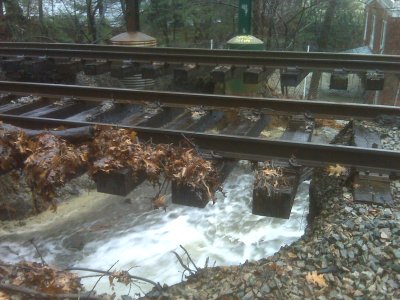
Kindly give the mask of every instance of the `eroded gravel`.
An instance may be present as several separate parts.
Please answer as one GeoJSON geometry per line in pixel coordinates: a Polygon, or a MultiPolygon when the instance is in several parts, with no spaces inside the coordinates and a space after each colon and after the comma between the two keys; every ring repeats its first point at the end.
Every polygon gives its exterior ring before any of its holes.
{"type": "MultiPolygon", "coordinates": [[[[400,180],[393,180],[391,186],[395,205],[388,207],[356,203],[353,200],[351,184],[346,179],[328,175],[324,169],[317,169],[314,174],[313,181],[310,188],[310,206],[315,210],[320,210],[302,238],[289,246],[283,247],[274,255],[256,262],[247,262],[239,266],[210,268],[201,270],[182,283],[164,289],[163,294],[153,290],[143,299],[322,299],[400,299],[400,180]]],[[[398,131],[395,125],[385,124],[367,123],[371,130],[383,133],[387,142],[383,143],[385,149],[397,150],[398,131]]]]}

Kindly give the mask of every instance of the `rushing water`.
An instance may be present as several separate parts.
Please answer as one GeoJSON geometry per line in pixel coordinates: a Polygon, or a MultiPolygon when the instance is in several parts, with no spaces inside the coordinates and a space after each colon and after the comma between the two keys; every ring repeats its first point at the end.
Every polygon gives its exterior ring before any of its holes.
{"type": "MultiPolygon", "coordinates": [[[[173,205],[169,205],[167,212],[150,210],[149,197],[155,193],[149,185],[143,184],[128,197],[135,199],[130,203],[126,203],[125,198],[115,197],[93,192],[81,196],[72,203],[60,205],[58,214],[46,213],[42,216],[27,221],[26,225],[7,228],[0,231],[0,259],[8,261],[17,261],[22,259],[40,261],[29,239],[34,238],[46,262],[60,266],[76,266],[107,270],[116,263],[115,268],[119,270],[131,269],[130,273],[163,283],[172,284],[180,282],[183,270],[171,251],[184,252],[179,248],[179,244],[185,247],[198,266],[203,267],[209,256],[209,265],[224,265],[239,264],[249,260],[256,260],[274,253],[283,245],[291,243],[303,234],[308,203],[308,183],[301,184],[289,221],[252,215],[251,210],[252,186],[254,178],[247,163],[241,162],[230,175],[224,186],[226,198],[219,194],[217,204],[202,209],[173,205]]],[[[96,287],[97,292],[111,292],[108,281],[105,277],[96,287]]],[[[87,288],[91,289],[98,278],[87,278],[82,281],[87,288]]],[[[117,294],[126,294],[130,288],[117,284],[116,289],[117,294]]],[[[140,286],[144,291],[149,290],[151,286],[144,284],[140,286]]],[[[131,294],[140,291],[132,289],[131,294]]]]}

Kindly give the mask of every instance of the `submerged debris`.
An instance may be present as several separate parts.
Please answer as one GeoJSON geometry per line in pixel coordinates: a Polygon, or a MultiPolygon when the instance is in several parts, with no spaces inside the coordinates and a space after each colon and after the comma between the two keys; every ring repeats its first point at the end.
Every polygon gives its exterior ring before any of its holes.
{"type": "Polygon", "coordinates": [[[34,152],[26,159],[24,170],[27,182],[33,192],[35,209],[41,212],[43,204],[46,207],[49,202],[55,210],[56,205],[54,201],[56,194],[56,188],[62,186],[75,175],[78,171],[86,166],[88,159],[88,146],[75,147],[67,143],[63,140],[53,135],[45,133],[39,136],[34,152]]]}
{"type": "Polygon", "coordinates": [[[195,152],[193,148],[178,147],[172,152],[165,168],[166,177],[180,185],[186,185],[190,187],[194,190],[200,190],[203,196],[202,199],[214,200],[214,194],[218,189],[220,183],[218,180],[217,172],[212,162],[205,160],[195,152]]]}
{"type": "Polygon", "coordinates": [[[34,146],[32,142],[28,139],[24,132],[20,131],[11,131],[5,130],[2,126],[3,123],[0,120],[0,174],[5,173],[19,167],[26,156],[30,154],[34,146]]]}
{"type": "MultiPolygon", "coordinates": [[[[130,169],[134,179],[144,177],[154,185],[160,186],[160,191],[155,199],[162,199],[162,189],[167,187],[165,180],[175,182],[180,185],[186,185],[193,189],[201,192],[204,199],[213,200],[219,185],[217,173],[212,163],[202,158],[192,147],[176,146],[165,144],[140,143],[135,132],[128,129],[105,127],[96,127],[94,139],[85,145],[71,144],[60,138],[50,133],[42,133],[36,137],[28,138],[22,130],[16,130],[8,131],[0,126],[0,174],[16,169],[22,168],[27,183],[33,193],[33,204],[36,212],[40,212],[48,207],[56,208],[56,190],[84,170],[88,169],[91,176],[95,177],[99,172],[108,173],[126,168],[130,169]],[[164,178],[164,183],[160,184],[160,178],[164,178]]],[[[166,207],[161,201],[154,201],[154,207],[166,207]]]]}
{"type": "Polygon", "coordinates": [[[282,189],[290,187],[292,183],[287,175],[284,171],[284,168],[278,166],[274,166],[272,162],[266,162],[259,165],[262,165],[258,169],[255,177],[256,179],[254,185],[261,188],[266,188],[271,195],[272,190],[278,189],[282,189]]]}
{"type": "Polygon", "coordinates": [[[21,299],[44,298],[49,299],[53,296],[61,294],[78,294],[82,289],[79,278],[74,274],[70,272],[60,270],[54,267],[45,265],[40,263],[30,262],[23,262],[13,265],[7,264],[0,262],[0,276],[2,277],[2,281],[0,284],[0,290],[6,291],[3,293],[0,292],[0,299],[15,299],[10,296],[16,294],[22,295],[21,299]]]}
{"type": "Polygon", "coordinates": [[[135,132],[127,129],[109,128],[97,128],[97,132],[92,144],[91,150],[91,154],[93,162],[90,168],[91,175],[94,175],[100,171],[108,173],[112,170],[117,170],[129,166],[135,168],[135,173],[142,169],[142,165],[138,159],[138,153],[141,151],[140,146],[137,142],[137,137],[135,132]]]}

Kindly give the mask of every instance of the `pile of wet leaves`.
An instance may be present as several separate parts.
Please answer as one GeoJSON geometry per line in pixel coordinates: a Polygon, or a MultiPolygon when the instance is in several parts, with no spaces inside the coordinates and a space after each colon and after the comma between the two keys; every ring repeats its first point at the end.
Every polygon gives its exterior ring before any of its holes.
{"type": "Polygon", "coordinates": [[[82,289],[79,278],[74,274],[70,272],[61,270],[41,263],[29,262],[22,262],[15,264],[7,264],[0,261],[0,276],[1,280],[0,285],[0,299],[4,300],[13,299],[55,299],[57,295],[78,294],[82,289]],[[17,294],[19,298],[15,298],[17,294]]]}
{"type": "Polygon", "coordinates": [[[56,204],[54,200],[56,195],[56,189],[62,186],[76,175],[79,171],[87,166],[89,150],[86,145],[77,147],[51,134],[45,133],[38,136],[33,152],[24,162],[24,170],[25,178],[32,191],[34,197],[33,201],[36,210],[40,212],[43,202],[50,203],[55,210],[56,204]]]}
{"type": "Polygon", "coordinates": [[[33,137],[28,137],[23,130],[16,127],[0,126],[0,175],[15,169],[21,170],[28,185],[32,192],[34,209],[39,212],[50,207],[56,210],[56,190],[75,177],[82,174],[86,169],[93,178],[99,173],[109,173],[126,168],[130,169],[134,178],[143,176],[155,186],[159,186],[161,196],[161,189],[166,186],[165,182],[174,182],[180,185],[185,185],[202,193],[205,199],[214,200],[214,193],[218,190],[219,183],[216,169],[211,161],[205,159],[188,143],[180,145],[160,144],[154,144],[150,142],[141,142],[134,131],[127,129],[104,127],[95,128],[93,138],[85,143],[72,143],[45,131],[33,137]]]}

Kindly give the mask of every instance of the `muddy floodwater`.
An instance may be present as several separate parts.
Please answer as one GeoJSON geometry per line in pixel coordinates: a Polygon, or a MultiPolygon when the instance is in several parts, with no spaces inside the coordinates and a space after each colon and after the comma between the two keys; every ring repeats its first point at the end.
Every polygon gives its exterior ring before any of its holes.
{"type": "MultiPolygon", "coordinates": [[[[290,219],[286,220],[251,215],[252,186],[254,179],[248,163],[240,162],[224,184],[225,197],[219,193],[216,205],[209,204],[205,209],[200,209],[169,204],[167,211],[151,209],[150,199],[156,192],[151,185],[144,183],[126,197],[112,196],[91,191],[84,192],[81,196],[60,205],[56,213],[47,212],[24,221],[8,222],[1,223],[0,232],[0,258],[5,261],[14,262],[22,260],[41,261],[29,240],[33,238],[45,261],[60,267],[83,267],[106,270],[115,264],[114,270],[129,270],[132,274],[170,285],[180,281],[183,270],[172,252],[184,253],[178,246],[183,244],[199,267],[203,267],[208,257],[209,265],[225,265],[240,264],[248,260],[255,260],[271,255],[284,245],[289,244],[300,237],[304,232],[306,224],[305,218],[308,211],[308,182],[303,183],[299,189],[290,219]]],[[[104,277],[95,288],[99,292],[111,292],[108,279],[104,277]]],[[[131,287],[131,295],[149,290],[152,286],[142,283],[139,287],[131,287]]],[[[115,290],[118,295],[127,294],[130,288],[117,283],[115,290]]],[[[83,279],[84,286],[90,290],[98,278],[83,279]]],[[[89,274],[82,272],[82,276],[89,274]]]]}

